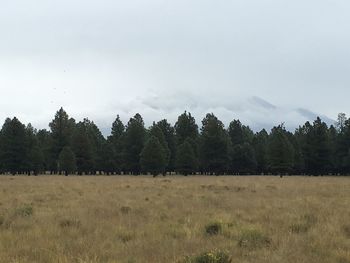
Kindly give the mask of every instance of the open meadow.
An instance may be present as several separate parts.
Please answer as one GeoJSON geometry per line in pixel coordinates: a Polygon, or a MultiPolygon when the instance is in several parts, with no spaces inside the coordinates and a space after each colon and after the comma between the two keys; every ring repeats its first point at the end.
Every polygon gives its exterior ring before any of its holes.
{"type": "Polygon", "coordinates": [[[215,250],[222,251],[231,257],[232,262],[248,263],[314,263],[350,263],[350,177],[258,177],[254,176],[240,177],[234,176],[216,177],[195,176],[191,177],[171,176],[154,178],[143,176],[74,176],[70,177],[58,176],[40,176],[36,177],[14,176],[0,176],[0,262],[37,262],[82,263],[111,262],[130,263],[205,262],[196,260],[196,255],[215,250]]]}

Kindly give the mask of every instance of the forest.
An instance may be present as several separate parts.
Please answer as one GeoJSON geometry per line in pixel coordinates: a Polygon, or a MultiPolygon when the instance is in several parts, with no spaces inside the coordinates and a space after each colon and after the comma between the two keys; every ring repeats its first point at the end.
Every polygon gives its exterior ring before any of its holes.
{"type": "Polygon", "coordinates": [[[6,119],[0,132],[0,173],[5,174],[19,174],[36,175],[46,173],[52,174],[79,175],[149,174],[153,176],[171,174],[189,175],[193,174],[212,175],[316,175],[345,175],[350,173],[350,121],[343,112],[339,114],[337,122],[333,125],[329,126],[318,117],[313,123],[307,122],[299,127],[293,132],[287,131],[283,124],[273,127],[270,131],[262,130],[256,133],[236,119],[230,122],[227,128],[213,113],[208,113],[202,121],[200,128],[193,116],[188,111],[181,114],[173,126],[165,119],[155,122],[147,129],[141,115],[137,114],[124,125],[118,114],[112,125],[110,136],[105,138],[95,123],[87,119],[76,123],[61,107],[49,124],[49,130],[43,129],[37,130],[31,124],[25,125],[15,117],[6,119]]]}

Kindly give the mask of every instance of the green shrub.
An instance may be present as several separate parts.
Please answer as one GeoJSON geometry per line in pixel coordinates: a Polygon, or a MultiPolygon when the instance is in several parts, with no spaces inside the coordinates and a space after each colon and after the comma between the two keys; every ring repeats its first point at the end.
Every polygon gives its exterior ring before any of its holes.
{"type": "Polygon", "coordinates": [[[211,223],[205,226],[205,230],[206,234],[213,236],[211,235],[217,235],[221,233],[222,231],[222,223],[218,222],[213,222],[215,223],[211,223]]]}
{"type": "Polygon", "coordinates": [[[18,208],[14,211],[14,215],[17,216],[24,217],[28,217],[32,215],[33,213],[33,209],[31,205],[25,205],[23,206],[18,208]]]}
{"type": "Polygon", "coordinates": [[[230,257],[227,252],[222,251],[218,250],[213,250],[215,251],[206,252],[201,254],[197,256],[187,257],[181,262],[183,263],[231,263],[232,261],[232,259],[230,257]]]}
{"type": "Polygon", "coordinates": [[[238,244],[239,246],[244,248],[255,249],[269,246],[271,243],[271,239],[264,234],[260,231],[255,229],[246,229],[244,230],[243,230],[239,238],[238,244]]]}

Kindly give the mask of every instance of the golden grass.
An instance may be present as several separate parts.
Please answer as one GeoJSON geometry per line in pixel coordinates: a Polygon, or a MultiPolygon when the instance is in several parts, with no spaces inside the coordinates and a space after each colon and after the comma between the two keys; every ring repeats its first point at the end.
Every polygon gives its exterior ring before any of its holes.
{"type": "Polygon", "coordinates": [[[16,177],[0,176],[0,262],[33,262],[86,263],[107,262],[130,263],[146,262],[157,263],[178,262],[188,255],[194,255],[215,249],[225,250],[232,256],[233,262],[280,263],[286,262],[295,263],[327,263],[331,262],[350,263],[350,177],[285,177],[281,179],[277,177],[188,177],[172,176],[155,178],[118,176],[74,177],[47,176],[33,177],[16,177]],[[209,234],[205,231],[210,224],[219,225],[218,234],[209,234]]]}

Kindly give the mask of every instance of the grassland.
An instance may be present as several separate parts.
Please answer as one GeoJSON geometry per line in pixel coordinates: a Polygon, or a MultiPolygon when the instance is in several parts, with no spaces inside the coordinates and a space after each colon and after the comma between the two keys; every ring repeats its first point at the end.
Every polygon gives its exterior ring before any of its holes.
{"type": "Polygon", "coordinates": [[[118,262],[122,263],[143,262],[159,263],[180,262],[186,255],[194,255],[214,249],[226,250],[232,258],[232,262],[279,263],[287,262],[294,263],[327,263],[331,262],[350,263],[350,178],[342,177],[237,177],[162,177],[158,178],[117,176],[111,177],[98,176],[94,177],[64,177],[56,176],[20,177],[0,176],[0,262],[52,262],[73,263],[118,262]]]}

